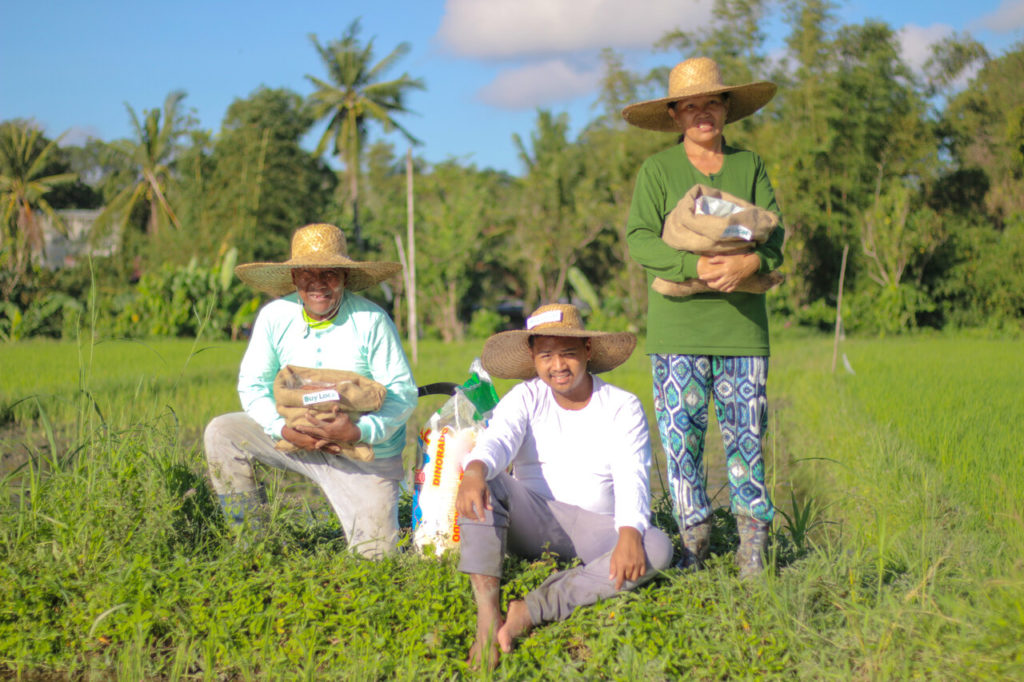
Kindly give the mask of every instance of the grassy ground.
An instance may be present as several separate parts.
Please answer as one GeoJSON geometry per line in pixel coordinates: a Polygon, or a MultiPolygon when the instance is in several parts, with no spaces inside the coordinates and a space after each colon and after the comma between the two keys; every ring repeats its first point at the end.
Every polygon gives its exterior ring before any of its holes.
{"type": "MultiPolygon", "coordinates": [[[[403,679],[476,677],[462,663],[472,635],[474,613],[467,583],[448,560],[423,559],[408,553],[375,564],[348,557],[335,520],[317,512],[318,498],[294,479],[272,474],[268,527],[237,541],[224,527],[206,485],[198,436],[210,416],[238,408],[233,386],[243,345],[164,342],[85,345],[34,342],[4,346],[0,355],[0,618],[0,676],[149,679],[403,679]]],[[[1018,343],[939,337],[844,342],[853,373],[830,374],[831,340],[778,334],[770,371],[771,429],[769,459],[780,513],[772,547],[773,570],[758,581],[740,583],[731,561],[736,531],[727,511],[717,512],[711,565],[698,575],[670,571],[638,592],[582,609],[567,621],[535,629],[491,676],[497,679],[748,679],[1021,678],[1024,672],[1024,566],[1022,560],[1021,385],[1024,375],[1018,343]]],[[[479,344],[425,343],[416,372],[418,383],[462,379],[479,344]]],[[[504,599],[519,596],[557,567],[553,562],[509,562],[504,599]]],[[[651,414],[649,364],[640,353],[608,378],[640,395],[651,414]]],[[[442,398],[425,398],[410,424],[420,426],[442,398]]],[[[720,468],[718,438],[711,437],[711,472],[720,468]]],[[[658,520],[671,526],[664,499],[659,497],[658,520]]]]}

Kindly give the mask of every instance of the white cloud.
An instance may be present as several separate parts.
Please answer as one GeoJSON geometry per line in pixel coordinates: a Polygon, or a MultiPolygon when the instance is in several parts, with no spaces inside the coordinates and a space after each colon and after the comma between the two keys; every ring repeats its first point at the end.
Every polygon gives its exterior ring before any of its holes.
{"type": "Polygon", "coordinates": [[[608,47],[621,48],[648,48],[668,32],[676,29],[693,30],[710,20],[711,0],[446,0],[445,10],[437,37],[444,49],[460,56],[499,59],[531,55],[548,55],[608,47]]]}
{"type": "Polygon", "coordinates": [[[1009,33],[1024,28],[1024,0],[1004,0],[995,11],[979,18],[971,24],[974,28],[990,30],[997,33],[1009,33]]]}
{"type": "Polygon", "coordinates": [[[952,34],[954,30],[951,26],[940,24],[935,24],[927,27],[912,25],[905,26],[899,31],[898,35],[901,45],[901,51],[904,61],[915,71],[919,73],[923,70],[924,64],[931,56],[931,46],[935,43],[952,34]]]}
{"type": "Polygon", "coordinates": [[[99,132],[94,126],[72,126],[65,132],[61,142],[61,147],[76,146],[83,146],[91,139],[101,139],[99,132]]]}
{"type": "Polygon", "coordinates": [[[478,98],[486,104],[503,109],[529,109],[555,102],[568,100],[594,92],[597,88],[601,77],[601,69],[579,70],[561,60],[551,60],[503,71],[489,84],[479,91],[478,98]]]}

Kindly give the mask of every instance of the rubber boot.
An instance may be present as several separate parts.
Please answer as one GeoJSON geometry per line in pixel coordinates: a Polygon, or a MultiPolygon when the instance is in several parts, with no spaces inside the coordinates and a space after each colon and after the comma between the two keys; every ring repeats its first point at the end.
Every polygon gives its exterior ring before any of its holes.
{"type": "Polygon", "coordinates": [[[255,513],[266,501],[266,493],[261,487],[254,491],[239,493],[218,494],[218,499],[230,527],[236,530],[241,528],[247,521],[251,525],[256,526],[260,525],[255,513]]]}
{"type": "Polygon", "coordinates": [[[736,560],[739,567],[739,578],[744,579],[751,578],[761,574],[764,568],[763,556],[768,534],[768,524],[761,520],[745,516],[736,516],[740,544],[736,556],[736,560]]]}
{"type": "Polygon", "coordinates": [[[688,528],[683,529],[680,533],[682,540],[682,557],[676,567],[685,570],[699,570],[708,556],[710,548],[711,522],[710,517],[688,528]]]}

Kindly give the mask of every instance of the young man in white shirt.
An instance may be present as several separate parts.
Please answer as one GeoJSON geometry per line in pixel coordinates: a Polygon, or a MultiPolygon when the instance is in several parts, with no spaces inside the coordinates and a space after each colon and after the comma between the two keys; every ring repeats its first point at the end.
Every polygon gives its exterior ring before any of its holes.
{"type": "Polygon", "coordinates": [[[500,401],[488,426],[464,463],[464,476],[456,499],[461,535],[460,570],[470,575],[478,610],[476,639],[469,655],[471,664],[496,665],[499,650],[510,652],[513,640],[541,622],[566,619],[575,608],[641,585],[670,564],[673,549],[667,535],[650,524],[649,470],[651,451],[647,421],[639,399],[594,375],[617,367],[629,357],[637,341],[633,334],[585,331],[578,310],[572,305],[555,304],[539,307],[527,321],[527,329],[499,333],[487,340],[480,360],[492,376],[525,379],[500,401]],[[555,574],[521,600],[510,602],[506,618],[502,616],[499,597],[502,561],[505,552],[532,558],[550,550],[563,559],[580,558],[581,565],[555,574]]]}

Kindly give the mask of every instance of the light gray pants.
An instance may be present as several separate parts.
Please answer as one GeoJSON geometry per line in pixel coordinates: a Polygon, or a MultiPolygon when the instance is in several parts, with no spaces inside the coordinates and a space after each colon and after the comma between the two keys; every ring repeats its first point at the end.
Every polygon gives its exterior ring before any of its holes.
{"type": "Polygon", "coordinates": [[[376,558],[395,550],[398,536],[398,506],[399,484],[404,475],[401,457],[386,458],[369,462],[357,462],[344,457],[318,451],[297,451],[288,453],[277,450],[274,442],[253,419],[243,412],[220,415],[213,419],[205,430],[204,439],[205,451],[213,486],[218,494],[244,493],[256,491],[258,487],[252,466],[252,459],[265,465],[298,473],[315,482],[326,496],[338,518],[351,548],[365,557],[376,558]]]}
{"type": "MultiPolygon", "coordinates": [[[[540,557],[544,551],[556,553],[563,560],[579,558],[584,564],[552,575],[537,588],[526,595],[525,600],[533,624],[567,618],[576,607],[587,605],[616,594],[614,582],[609,579],[611,555],[618,541],[613,516],[588,511],[573,505],[545,499],[506,473],[501,473],[488,483],[493,511],[487,511],[483,522],[460,518],[461,552],[459,570],[465,573],[501,577],[504,552],[531,559],[540,557]]],[[[658,528],[651,527],[644,533],[643,545],[647,560],[647,570],[639,580],[624,582],[620,591],[632,590],[669,566],[673,551],[670,538],[658,528]]]]}

